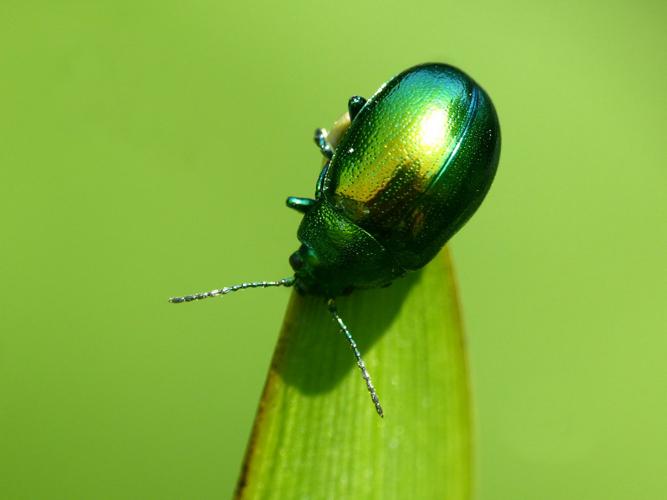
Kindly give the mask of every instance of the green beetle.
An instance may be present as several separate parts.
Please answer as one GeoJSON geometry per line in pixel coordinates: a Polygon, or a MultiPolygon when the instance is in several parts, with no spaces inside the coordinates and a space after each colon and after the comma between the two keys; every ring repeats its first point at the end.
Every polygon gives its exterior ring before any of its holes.
{"type": "Polygon", "coordinates": [[[327,160],[317,180],[315,199],[289,197],[286,205],[304,214],[297,234],[302,246],[289,258],[295,276],[276,281],[245,283],[208,292],[169,299],[175,304],[215,296],[246,288],[293,285],[302,293],[321,295],[327,300],[329,310],[350,343],[378,413],[384,415],[377,395],[353,338],[337,312],[334,299],[355,289],[386,286],[409,271],[417,270],[430,261],[448,240],[475,212],[489,189],[496,171],[500,150],[500,128],[494,107],[486,92],[463,72],[449,65],[431,63],[412,67],[388,81],[368,100],[355,95],[348,102],[350,125],[335,148],[329,143],[325,129],[316,129],[315,142],[327,160]]]}
{"type": "Polygon", "coordinates": [[[349,102],[351,125],[334,151],[327,143],[323,129],[316,131],[316,141],[330,161],[324,166],[317,185],[315,200],[289,197],[286,204],[305,214],[298,232],[302,247],[290,257],[290,263],[295,271],[296,287],[302,291],[334,298],[355,289],[382,286],[410,271],[424,267],[476,210],[490,187],[497,167],[500,145],[499,125],[495,111],[487,94],[463,72],[443,64],[425,64],[407,70],[386,83],[367,101],[355,96],[349,102]]]}

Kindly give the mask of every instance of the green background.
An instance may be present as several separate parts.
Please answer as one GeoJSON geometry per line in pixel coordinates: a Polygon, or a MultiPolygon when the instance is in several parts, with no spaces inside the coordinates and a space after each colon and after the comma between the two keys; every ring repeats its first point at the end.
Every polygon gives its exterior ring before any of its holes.
{"type": "Polygon", "coordinates": [[[667,7],[657,1],[477,2],[292,2],[62,1],[38,2],[2,0],[0,8],[0,498],[7,499],[227,498],[231,494],[288,295],[286,290],[254,291],[219,300],[177,307],[166,304],[166,297],[253,279],[286,277],[299,216],[283,207],[286,195],[311,195],[321,161],[311,139],[315,126],[327,126],[343,112],[350,94],[370,95],[388,77],[418,62],[443,61],[462,67],[484,86],[496,103],[504,134],[498,178],[481,210],[453,241],[469,342],[474,392],[478,499],[664,499],[667,438],[667,331],[665,317],[667,70],[667,7]]]}

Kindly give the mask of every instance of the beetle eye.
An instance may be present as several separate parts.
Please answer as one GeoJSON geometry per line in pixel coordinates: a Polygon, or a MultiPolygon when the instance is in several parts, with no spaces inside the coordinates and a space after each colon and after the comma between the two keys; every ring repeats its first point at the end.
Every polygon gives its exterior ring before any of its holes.
{"type": "Polygon", "coordinates": [[[290,255],[289,260],[290,266],[296,271],[303,267],[304,262],[299,252],[300,251],[296,251],[290,255]]]}

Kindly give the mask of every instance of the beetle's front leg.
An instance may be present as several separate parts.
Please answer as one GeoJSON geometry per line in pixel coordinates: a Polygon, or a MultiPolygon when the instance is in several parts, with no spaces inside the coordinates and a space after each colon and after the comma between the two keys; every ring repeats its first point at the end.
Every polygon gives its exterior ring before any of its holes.
{"type": "Polygon", "coordinates": [[[327,139],[328,133],[325,128],[319,128],[315,130],[314,139],[315,143],[318,147],[321,152],[327,159],[331,159],[334,151],[333,148],[327,139]]]}

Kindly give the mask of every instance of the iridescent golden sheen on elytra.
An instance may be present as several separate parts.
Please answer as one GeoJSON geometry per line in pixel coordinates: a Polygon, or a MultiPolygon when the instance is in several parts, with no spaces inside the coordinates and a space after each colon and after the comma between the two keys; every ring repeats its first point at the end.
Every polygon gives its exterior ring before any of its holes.
{"type": "Polygon", "coordinates": [[[364,124],[349,130],[332,163],[332,169],[336,174],[333,179],[336,203],[355,206],[360,212],[353,218],[358,221],[380,216],[419,193],[423,193],[437,174],[463,135],[463,131],[473,113],[474,96],[471,82],[453,78],[446,74],[423,72],[408,74],[399,85],[381,87],[382,99],[373,99],[367,104],[368,110],[357,117],[364,124]]]}

